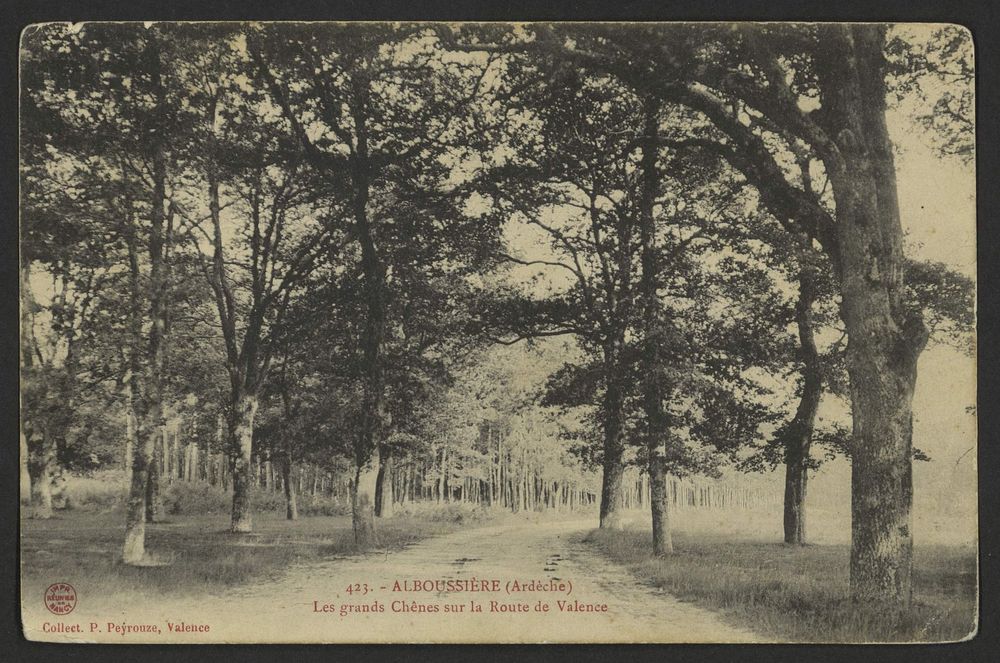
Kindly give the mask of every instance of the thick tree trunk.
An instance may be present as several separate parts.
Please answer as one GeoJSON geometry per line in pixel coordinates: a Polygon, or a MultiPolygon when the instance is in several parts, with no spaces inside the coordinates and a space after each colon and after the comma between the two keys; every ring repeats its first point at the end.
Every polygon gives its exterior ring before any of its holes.
{"type": "Polygon", "coordinates": [[[354,443],[356,470],[352,514],[356,544],[367,545],[375,542],[374,517],[375,491],[379,466],[379,449],[382,433],[391,421],[383,401],[384,375],[381,356],[386,314],[385,287],[386,269],[381,260],[376,244],[375,231],[368,216],[368,205],[371,173],[369,169],[366,120],[367,91],[365,82],[357,81],[354,87],[353,111],[357,141],[351,176],[354,189],[353,214],[360,247],[366,312],[361,341],[363,352],[364,380],[360,431],[354,443]]]}
{"type": "Polygon", "coordinates": [[[394,512],[392,478],[394,462],[390,451],[387,447],[383,446],[380,453],[380,463],[376,482],[375,505],[375,516],[385,518],[392,517],[394,512]]]}
{"type": "Polygon", "coordinates": [[[667,494],[667,484],[663,459],[657,455],[650,462],[649,470],[650,476],[650,500],[652,523],[653,553],[658,556],[662,556],[674,553],[669,518],[669,502],[667,494]]]}
{"type": "Polygon", "coordinates": [[[154,456],[147,473],[146,490],[146,499],[145,518],[147,523],[157,522],[161,519],[159,493],[160,474],[159,465],[157,458],[158,453],[154,449],[154,456]]]}
{"type": "Polygon", "coordinates": [[[40,467],[36,488],[37,505],[34,514],[35,518],[46,519],[51,518],[53,514],[53,488],[56,460],[56,445],[53,436],[43,430],[41,436],[40,461],[40,467]]]}
{"type": "Polygon", "coordinates": [[[854,416],[854,437],[852,445],[852,523],[851,594],[856,601],[886,600],[901,607],[908,607],[912,598],[912,540],[911,517],[912,495],[912,402],[916,371],[916,356],[900,360],[906,365],[901,371],[893,352],[872,352],[870,348],[857,347],[847,352],[854,416]]]}
{"type": "Polygon", "coordinates": [[[667,386],[663,384],[664,352],[669,341],[663,332],[665,322],[662,318],[662,307],[657,293],[660,280],[660,260],[657,254],[655,221],[653,209],[659,184],[659,173],[657,168],[659,104],[649,98],[644,105],[644,142],[641,161],[642,187],[640,199],[640,222],[641,264],[640,291],[642,314],[642,345],[643,349],[642,398],[645,420],[644,433],[649,475],[653,554],[660,556],[673,553],[665,470],[667,448],[673,442],[669,418],[663,404],[667,386]]]}
{"type": "Polygon", "coordinates": [[[254,419],[258,406],[257,394],[239,394],[234,398],[232,420],[230,426],[230,441],[233,460],[233,495],[230,530],[235,533],[248,533],[252,531],[252,510],[250,490],[251,484],[254,419]]]}
{"type": "Polygon", "coordinates": [[[898,205],[894,160],[885,117],[884,25],[860,24],[825,27],[824,36],[829,38],[830,54],[817,67],[823,93],[822,106],[843,161],[842,166],[829,169],[837,211],[837,260],[841,294],[841,313],[849,338],[847,362],[850,377],[853,417],[852,458],[852,545],[850,569],[851,597],[857,602],[907,609],[912,600],[912,404],[918,358],[926,343],[928,333],[920,315],[905,307],[903,237],[898,205]]]}
{"type": "Polygon", "coordinates": [[[148,494],[148,475],[154,461],[154,454],[160,432],[161,414],[163,355],[162,341],[165,325],[165,316],[159,296],[154,296],[150,354],[152,359],[147,382],[150,386],[146,407],[140,428],[141,442],[135,446],[131,470],[132,474],[126,508],[125,529],[122,558],[125,564],[141,564],[145,559],[145,529],[148,494]]]}
{"type": "Polygon", "coordinates": [[[298,520],[297,498],[296,491],[293,479],[293,467],[291,451],[287,451],[282,466],[282,471],[284,490],[286,501],[286,518],[289,520],[298,520]]]}
{"type": "MultiPolygon", "coordinates": [[[[145,533],[147,498],[147,475],[154,458],[154,449],[158,427],[148,427],[142,432],[141,443],[136,446],[132,461],[132,478],[126,508],[125,535],[122,558],[125,564],[141,564],[146,560],[145,541],[145,533]]],[[[159,419],[159,406],[155,405],[147,414],[147,421],[159,419]]]]}
{"type": "Polygon", "coordinates": [[[363,546],[369,546],[377,543],[374,519],[374,507],[379,461],[379,456],[377,448],[363,464],[359,462],[356,468],[355,479],[352,485],[352,522],[356,544],[363,546]]]}

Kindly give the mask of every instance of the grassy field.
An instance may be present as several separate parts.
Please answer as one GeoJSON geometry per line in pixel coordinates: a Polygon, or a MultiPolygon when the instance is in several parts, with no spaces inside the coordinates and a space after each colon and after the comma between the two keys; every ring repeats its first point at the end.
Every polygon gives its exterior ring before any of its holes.
{"type": "Polygon", "coordinates": [[[848,596],[848,545],[821,545],[797,547],[750,538],[699,531],[695,534],[682,531],[674,533],[675,555],[661,560],[650,555],[650,534],[647,528],[630,528],[621,533],[594,530],[586,539],[611,559],[627,566],[640,581],[662,588],[681,599],[718,611],[735,624],[749,627],[760,634],[781,641],[822,642],[844,642],[955,641],[969,636],[974,628],[977,584],[976,549],[964,546],[919,546],[915,547],[914,608],[906,615],[894,616],[870,610],[852,608],[848,596]]]}
{"type": "MultiPolygon", "coordinates": [[[[254,516],[255,532],[251,535],[233,535],[226,530],[230,519],[227,514],[172,515],[163,522],[147,525],[147,550],[166,565],[151,567],[130,567],[119,563],[123,517],[119,509],[101,513],[78,511],[57,512],[51,520],[22,519],[21,534],[22,593],[42,593],[51,582],[70,582],[82,596],[148,596],[200,594],[277,576],[292,563],[359,553],[348,516],[311,516],[288,522],[280,512],[261,512],[254,516]]],[[[470,510],[448,509],[391,518],[378,523],[379,549],[395,550],[420,539],[475,525],[486,516],[470,510]]]]}

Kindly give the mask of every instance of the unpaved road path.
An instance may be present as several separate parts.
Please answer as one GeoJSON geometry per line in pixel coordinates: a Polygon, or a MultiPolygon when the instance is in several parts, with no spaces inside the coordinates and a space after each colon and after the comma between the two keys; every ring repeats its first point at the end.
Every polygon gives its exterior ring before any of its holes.
{"type": "MultiPolygon", "coordinates": [[[[224,595],[139,604],[124,598],[117,615],[87,615],[84,609],[57,621],[82,624],[83,634],[66,634],[64,639],[121,642],[389,642],[751,642],[758,639],[753,633],[726,624],[715,614],[638,583],[625,569],[604,559],[580,540],[592,525],[588,520],[556,523],[520,524],[473,529],[424,540],[396,553],[376,553],[293,566],[277,581],[235,589],[224,595]],[[397,581],[472,580],[498,581],[500,592],[392,591],[397,581]],[[571,585],[571,590],[507,593],[508,582],[556,581],[571,585]],[[107,622],[158,625],[161,633],[131,633],[124,636],[107,630],[107,622]],[[178,634],[168,631],[166,623],[207,624],[209,631],[178,634]],[[564,611],[556,602],[607,605],[606,612],[564,611]],[[496,612],[500,605],[527,604],[528,612],[496,612]],[[402,611],[402,605],[413,608],[413,603],[437,607],[437,612],[402,611]],[[344,604],[354,606],[382,611],[341,614],[344,604]],[[345,592],[349,585],[368,585],[368,594],[345,592]],[[550,606],[546,613],[535,609],[539,602],[550,606]],[[461,606],[461,612],[445,612],[447,606],[461,606]],[[482,612],[471,612],[470,602],[480,605],[482,612]],[[99,624],[95,632],[89,632],[91,620],[99,624]]],[[[25,623],[34,632],[45,615],[25,615],[25,623]]],[[[61,639],[58,634],[46,633],[44,639],[61,639]]]]}

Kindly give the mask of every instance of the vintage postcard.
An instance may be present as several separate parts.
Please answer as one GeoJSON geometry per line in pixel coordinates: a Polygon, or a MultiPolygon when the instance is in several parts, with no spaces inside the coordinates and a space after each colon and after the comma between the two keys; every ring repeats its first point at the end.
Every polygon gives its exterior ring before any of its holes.
{"type": "Polygon", "coordinates": [[[30,25],[20,42],[20,595],[24,636],[33,641],[92,643],[554,643],[953,642],[972,638],[978,628],[974,51],[970,32],[950,24],[754,23],[86,22],[30,25]]]}

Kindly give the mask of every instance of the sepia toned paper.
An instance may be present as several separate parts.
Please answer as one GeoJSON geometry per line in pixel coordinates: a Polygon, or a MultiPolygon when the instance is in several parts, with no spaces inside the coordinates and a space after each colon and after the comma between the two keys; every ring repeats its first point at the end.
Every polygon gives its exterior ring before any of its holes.
{"type": "Polygon", "coordinates": [[[21,616],[27,640],[80,643],[627,643],[954,642],[974,637],[978,623],[974,65],[969,31],[945,24],[663,23],[264,23],[45,23],[24,29],[20,50],[21,280],[21,616]]]}

